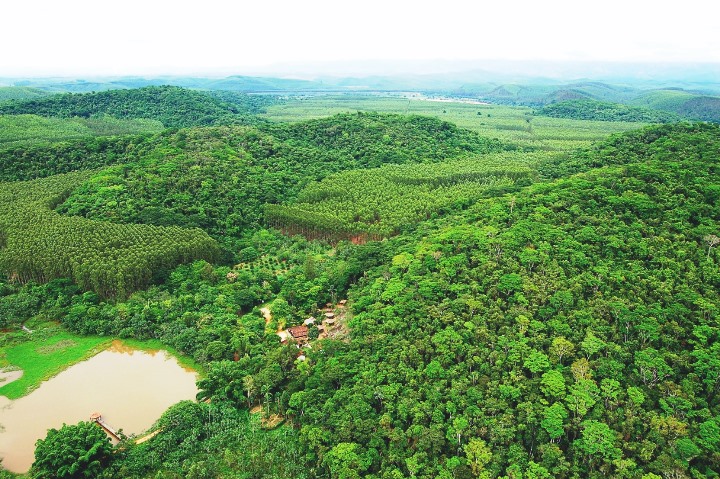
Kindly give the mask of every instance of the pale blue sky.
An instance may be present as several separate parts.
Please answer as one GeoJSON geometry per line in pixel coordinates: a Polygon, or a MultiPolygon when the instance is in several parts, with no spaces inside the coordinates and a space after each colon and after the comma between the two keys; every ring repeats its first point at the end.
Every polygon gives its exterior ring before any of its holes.
{"type": "Polygon", "coordinates": [[[254,73],[279,63],[409,59],[414,60],[446,60],[469,59],[710,62],[720,62],[720,8],[707,0],[672,2],[636,0],[606,0],[599,2],[560,0],[471,1],[445,0],[438,2],[378,0],[351,2],[337,0],[293,1],[267,0],[250,2],[207,0],[196,2],[146,0],[101,1],[93,0],[24,0],[4,3],[2,10],[0,76],[41,75],[254,73]]]}

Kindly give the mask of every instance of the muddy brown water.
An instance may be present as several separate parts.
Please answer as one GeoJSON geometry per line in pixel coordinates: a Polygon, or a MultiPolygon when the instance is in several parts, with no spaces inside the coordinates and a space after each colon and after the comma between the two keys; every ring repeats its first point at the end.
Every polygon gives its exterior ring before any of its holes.
{"type": "Polygon", "coordinates": [[[100,412],[104,420],[116,430],[121,429],[126,435],[139,434],[148,429],[168,407],[184,399],[194,399],[197,392],[196,383],[197,375],[194,371],[181,367],[175,358],[162,351],[139,351],[115,342],[112,347],[87,360],[73,366],[42,384],[30,394],[13,401],[0,395],[0,456],[4,467],[12,472],[21,473],[28,471],[34,460],[34,444],[39,439],[44,438],[48,429],[62,427],[63,423],[74,424],[80,421],[88,421],[92,412],[100,412]]]}

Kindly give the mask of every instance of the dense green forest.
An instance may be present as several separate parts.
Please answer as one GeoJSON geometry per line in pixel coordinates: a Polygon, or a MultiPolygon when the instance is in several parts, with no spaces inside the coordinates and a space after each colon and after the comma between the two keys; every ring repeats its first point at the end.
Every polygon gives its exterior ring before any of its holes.
{"type": "Polygon", "coordinates": [[[139,118],[125,119],[119,119],[106,115],[87,118],[47,118],[34,115],[0,115],[0,149],[4,149],[19,146],[47,145],[53,142],[96,136],[115,136],[159,132],[165,129],[160,121],[139,118]]]}
{"type": "Polygon", "coordinates": [[[77,217],[64,217],[51,210],[67,193],[89,178],[85,171],[24,182],[5,183],[0,191],[0,270],[13,280],[23,283],[30,281],[44,282],[57,278],[70,278],[84,289],[91,289],[105,297],[125,297],[128,293],[147,286],[155,274],[183,262],[201,258],[212,260],[218,256],[217,245],[202,231],[177,227],[156,227],[144,225],[122,225],[111,223],[102,223],[77,217]]]}
{"type": "MultiPolygon", "coordinates": [[[[20,141],[0,149],[0,181],[27,180],[51,176],[56,174],[95,169],[100,167],[134,160],[144,155],[172,133],[168,131],[164,131],[157,135],[128,135],[116,137],[70,138],[64,137],[62,141],[54,142],[48,145],[44,141],[37,143],[33,142],[25,143],[20,141]]],[[[53,128],[47,129],[47,123],[40,123],[43,127],[37,135],[47,138],[55,135],[57,130],[53,128]]],[[[10,120],[15,123],[22,120],[10,120]]],[[[25,115],[17,115],[21,118],[25,115]]]]}
{"type": "Polygon", "coordinates": [[[318,434],[327,454],[351,450],[366,472],[381,470],[426,477],[529,475],[533,477],[619,477],[673,471],[680,477],[688,471],[707,478],[717,466],[718,415],[715,317],[720,277],[713,241],[719,213],[717,181],[718,128],[689,127],[646,132],[639,143],[608,145],[596,161],[623,154],[625,166],[600,169],[556,183],[533,186],[514,197],[482,202],[462,215],[428,225],[394,247],[392,261],[376,268],[349,295],[353,302],[352,341],[333,356],[313,355],[318,364],[288,404],[300,415],[308,442],[318,434]]]}
{"type": "Polygon", "coordinates": [[[87,118],[100,115],[108,115],[119,119],[138,118],[158,120],[166,127],[181,127],[220,124],[244,124],[255,121],[254,113],[258,113],[265,106],[273,101],[268,97],[255,97],[233,92],[211,94],[172,86],[152,86],[139,89],[111,90],[87,94],[76,94],[70,93],[0,104],[0,114],[10,115],[27,114],[50,117],[70,118],[74,117],[87,118]]]}
{"type": "Polygon", "coordinates": [[[308,183],[339,171],[375,167],[388,163],[433,162],[469,153],[480,153],[513,148],[433,118],[370,114],[344,115],[292,125],[269,126],[263,131],[241,127],[219,127],[207,129],[182,130],[149,139],[154,147],[135,157],[139,160],[101,171],[73,192],[57,210],[62,213],[115,222],[192,226],[201,227],[219,240],[227,242],[262,224],[264,204],[291,200],[308,183]]]}
{"type": "Polygon", "coordinates": [[[689,119],[720,122],[720,97],[715,96],[703,95],[680,90],[660,90],[649,92],[641,95],[631,101],[630,105],[645,107],[672,112],[689,119]]]}
{"type": "MultiPolygon", "coordinates": [[[[51,431],[38,447],[32,478],[73,469],[79,477],[298,478],[696,478],[720,476],[720,330],[718,320],[720,281],[720,126],[700,122],[652,126],[619,134],[579,150],[556,151],[486,137],[437,118],[399,114],[355,113],[293,123],[259,121],[120,136],[68,139],[48,145],[16,145],[1,150],[0,239],[0,326],[9,331],[54,320],[75,334],[158,340],[205,366],[197,402],[184,401],[169,409],[156,423],[157,437],[137,445],[130,438],[112,450],[85,430],[86,422],[51,431]],[[308,326],[309,346],[280,343],[276,332],[333,311],[334,326],[308,326]],[[75,442],[79,455],[61,446],[75,442]],[[268,427],[273,417],[285,424],[268,427]]],[[[208,106],[245,101],[234,93],[203,94],[208,106]]],[[[3,336],[3,343],[31,340],[20,332],[3,336]]]]}
{"type": "Polygon", "coordinates": [[[681,121],[680,115],[646,108],[632,107],[620,104],[585,99],[583,100],[570,100],[548,105],[536,111],[536,114],[546,116],[561,118],[570,118],[586,120],[615,121],[633,122],[664,123],[681,121]]]}

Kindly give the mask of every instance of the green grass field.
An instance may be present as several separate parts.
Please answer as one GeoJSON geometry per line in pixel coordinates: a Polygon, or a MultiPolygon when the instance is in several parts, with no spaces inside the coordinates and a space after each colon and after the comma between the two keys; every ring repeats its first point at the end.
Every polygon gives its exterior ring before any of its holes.
{"type": "Polygon", "coordinates": [[[371,111],[434,116],[456,124],[461,127],[476,131],[485,136],[545,150],[562,151],[586,146],[613,133],[636,129],[645,125],[644,123],[594,121],[565,119],[534,116],[532,108],[524,107],[432,101],[425,99],[411,99],[397,96],[361,95],[341,95],[339,96],[315,96],[291,98],[280,104],[269,106],[264,117],[274,121],[293,122],[308,119],[325,117],[340,113],[363,111],[371,111]]]}

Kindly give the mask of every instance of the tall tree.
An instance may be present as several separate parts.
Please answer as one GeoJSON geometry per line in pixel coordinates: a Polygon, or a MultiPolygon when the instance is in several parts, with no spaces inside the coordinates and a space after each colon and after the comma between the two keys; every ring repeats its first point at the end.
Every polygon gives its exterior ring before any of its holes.
{"type": "Polygon", "coordinates": [[[32,467],[33,477],[38,479],[87,478],[98,478],[111,459],[112,446],[108,437],[102,429],[92,422],[81,422],[76,425],[64,425],[59,429],[49,429],[45,439],[41,439],[36,442],[35,461],[32,467]]]}

